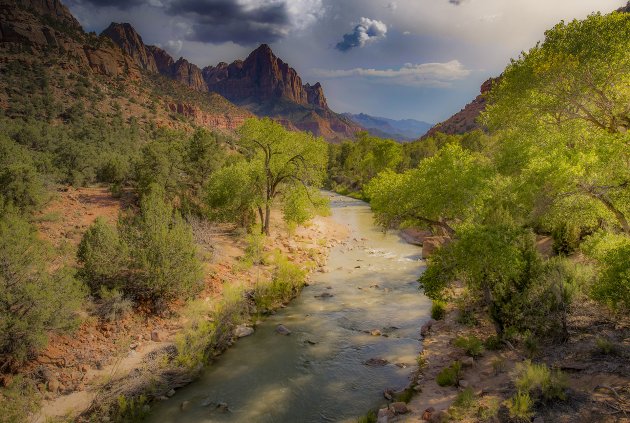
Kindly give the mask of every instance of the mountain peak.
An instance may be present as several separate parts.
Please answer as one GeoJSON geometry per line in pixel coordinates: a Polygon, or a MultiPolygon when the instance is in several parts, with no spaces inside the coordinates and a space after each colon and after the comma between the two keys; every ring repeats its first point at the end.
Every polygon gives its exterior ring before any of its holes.
{"type": "Polygon", "coordinates": [[[126,53],[133,58],[140,68],[152,72],[158,72],[158,68],[154,56],[148,50],[141,37],[130,23],[117,23],[113,22],[100,34],[111,39],[126,53]]]}

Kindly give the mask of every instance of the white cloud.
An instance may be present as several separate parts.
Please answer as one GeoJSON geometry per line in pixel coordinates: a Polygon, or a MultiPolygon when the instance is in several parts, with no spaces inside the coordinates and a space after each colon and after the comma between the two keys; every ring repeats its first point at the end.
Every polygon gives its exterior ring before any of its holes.
{"type": "Polygon", "coordinates": [[[441,63],[434,63],[414,64],[408,63],[398,69],[380,69],[358,68],[343,70],[314,69],[314,75],[323,78],[334,78],[357,77],[368,78],[374,81],[399,85],[412,86],[449,87],[453,81],[460,80],[465,78],[472,72],[465,68],[462,63],[457,60],[450,60],[452,61],[441,63]]]}
{"type": "Polygon", "coordinates": [[[165,49],[170,53],[173,55],[178,55],[179,53],[182,49],[183,45],[183,41],[181,40],[169,40],[165,45],[165,49]]]}
{"type": "Polygon", "coordinates": [[[384,22],[374,19],[362,17],[351,33],[344,34],[342,41],[336,44],[335,48],[344,52],[356,47],[360,48],[371,42],[385,38],[387,33],[387,26],[384,22]]]}
{"type": "Polygon", "coordinates": [[[392,12],[393,12],[397,9],[398,5],[396,2],[392,1],[387,4],[386,7],[388,9],[392,12]]]}

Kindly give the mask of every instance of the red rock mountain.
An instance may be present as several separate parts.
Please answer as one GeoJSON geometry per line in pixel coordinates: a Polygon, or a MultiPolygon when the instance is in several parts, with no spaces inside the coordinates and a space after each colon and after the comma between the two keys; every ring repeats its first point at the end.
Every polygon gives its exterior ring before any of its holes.
{"type": "Polygon", "coordinates": [[[236,106],[216,93],[209,93],[199,68],[182,59],[176,62],[159,48],[145,48],[142,38],[128,25],[107,28],[108,37],[85,33],[79,23],[59,0],[0,0],[0,92],[0,108],[19,117],[22,112],[12,107],[12,93],[22,86],[28,86],[32,81],[19,81],[20,75],[33,68],[46,73],[51,80],[82,81],[83,87],[77,92],[70,89],[50,89],[51,96],[61,109],[91,105],[87,108],[90,113],[107,113],[116,103],[125,118],[133,118],[140,122],[152,121],[163,126],[186,128],[194,125],[223,130],[234,130],[247,118],[252,116],[251,112],[236,106]],[[162,72],[174,79],[184,81],[187,86],[173,82],[169,79],[150,76],[150,72],[162,72]],[[14,89],[10,86],[9,75],[22,85],[14,89]],[[94,88],[99,94],[88,94],[94,88]],[[196,88],[199,92],[191,91],[189,87],[196,88]]]}
{"type": "Polygon", "coordinates": [[[235,104],[246,108],[259,116],[269,116],[281,122],[289,128],[310,131],[331,140],[337,140],[350,137],[362,128],[348,119],[331,111],[327,104],[321,84],[304,84],[295,70],[274,55],[270,47],[264,44],[257,48],[244,60],[238,60],[230,64],[224,62],[202,69],[182,58],[176,61],[167,53],[159,47],[145,45],[139,34],[127,23],[112,23],[102,34],[116,43],[126,54],[130,56],[138,67],[150,73],[156,72],[185,84],[198,91],[218,93],[235,104]]]}
{"type": "Polygon", "coordinates": [[[480,114],[485,110],[486,104],[486,95],[490,90],[497,79],[491,78],[484,82],[481,86],[480,93],[473,101],[468,104],[461,110],[446,120],[433,126],[421,139],[424,139],[432,136],[439,132],[449,135],[459,135],[476,129],[480,129],[481,127],[477,120],[480,114]]]}

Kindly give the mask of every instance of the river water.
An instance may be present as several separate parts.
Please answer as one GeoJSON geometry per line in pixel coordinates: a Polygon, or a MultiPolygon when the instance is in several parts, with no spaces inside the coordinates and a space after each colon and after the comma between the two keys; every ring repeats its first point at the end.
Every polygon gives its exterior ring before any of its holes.
{"type": "Polygon", "coordinates": [[[418,289],[417,279],[424,267],[419,248],[403,242],[395,232],[385,234],[374,225],[371,211],[366,203],[337,195],[331,195],[332,219],[350,228],[350,236],[346,242],[332,248],[327,267],[328,273],[315,273],[299,298],[257,327],[253,335],[239,340],[216,361],[205,370],[197,381],[179,391],[171,398],[155,405],[148,420],[153,423],[232,422],[353,422],[368,410],[384,403],[383,390],[388,388],[399,389],[406,386],[415,367],[415,358],[420,351],[419,328],[430,316],[430,302],[418,289]],[[369,366],[363,363],[372,358],[386,359],[390,364],[382,366],[369,366]],[[293,332],[288,336],[276,335],[275,328],[281,323],[293,332]],[[228,413],[216,408],[216,403],[228,403],[228,413]],[[183,401],[191,402],[184,412],[179,409],[183,401]],[[373,336],[369,332],[376,329],[386,336],[373,336]],[[325,292],[333,297],[320,297],[325,292]]]}

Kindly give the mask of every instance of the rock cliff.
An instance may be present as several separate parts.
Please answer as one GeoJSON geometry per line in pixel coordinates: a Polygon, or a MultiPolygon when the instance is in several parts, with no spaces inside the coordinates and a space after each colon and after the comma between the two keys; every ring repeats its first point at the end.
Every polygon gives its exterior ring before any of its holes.
{"type": "Polygon", "coordinates": [[[498,79],[492,78],[485,81],[481,86],[480,93],[473,101],[468,104],[461,110],[446,120],[433,126],[421,139],[425,139],[434,135],[438,132],[450,135],[456,135],[465,133],[477,129],[481,129],[481,125],[476,121],[480,114],[485,110],[486,104],[486,94],[491,90],[492,86],[498,79]]]}

